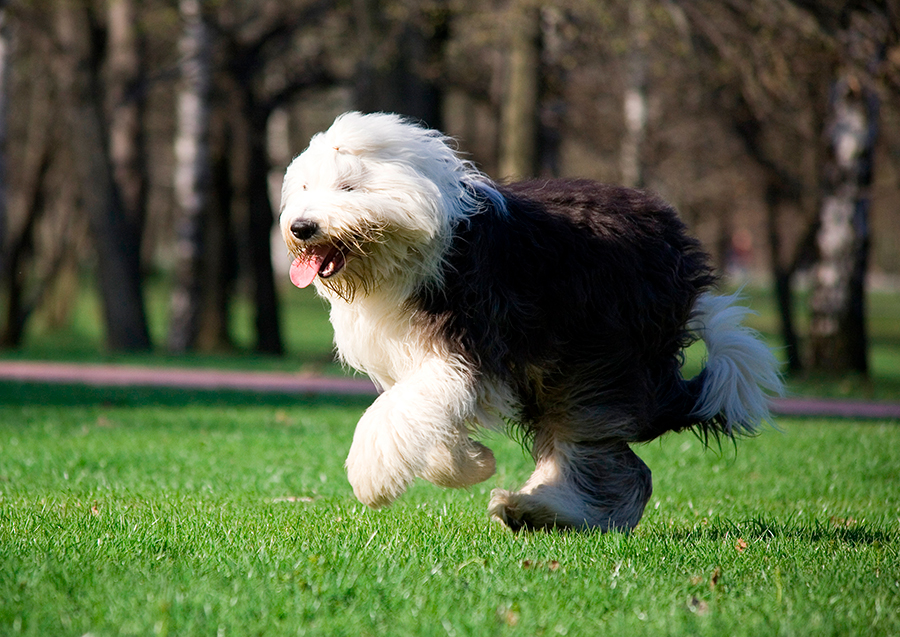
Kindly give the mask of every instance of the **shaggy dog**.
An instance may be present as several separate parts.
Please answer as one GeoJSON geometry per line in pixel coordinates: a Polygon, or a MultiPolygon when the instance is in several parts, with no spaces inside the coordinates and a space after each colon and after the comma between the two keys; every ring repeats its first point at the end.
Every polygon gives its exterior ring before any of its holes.
{"type": "Polygon", "coordinates": [[[558,527],[631,529],[638,523],[651,493],[651,472],[630,447],[667,433],[691,428],[703,438],[753,433],[768,416],[768,394],[781,391],[775,357],[740,321],[748,311],[708,292],[715,281],[706,255],[670,206],[648,193],[582,180],[543,180],[503,185],[491,181],[458,155],[446,137],[392,115],[347,113],[313,141],[286,169],[280,226],[293,260],[290,277],[298,288],[313,284],[329,302],[338,355],[347,364],[368,374],[383,391],[358,422],[346,466],[357,499],[374,509],[392,503],[417,476],[444,487],[466,487],[486,480],[495,472],[494,454],[471,436],[481,428],[513,427],[531,450],[537,467],[520,491],[493,490],[490,513],[513,529],[558,527]],[[700,375],[685,380],[680,373],[683,348],[700,337],[709,356],[700,375]]]}

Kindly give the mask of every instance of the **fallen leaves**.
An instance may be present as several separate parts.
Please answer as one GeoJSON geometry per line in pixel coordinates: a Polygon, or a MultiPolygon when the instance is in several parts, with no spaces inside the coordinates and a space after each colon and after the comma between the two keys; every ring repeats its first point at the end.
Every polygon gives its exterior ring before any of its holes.
{"type": "Polygon", "coordinates": [[[688,603],[688,609],[689,611],[698,615],[706,615],[709,611],[709,607],[708,603],[693,596],[688,603]]]}
{"type": "Polygon", "coordinates": [[[527,560],[528,559],[522,561],[521,566],[525,569],[541,569],[545,568],[550,571],[555,571],[559,569],[560,565],[557,560],[552,560],[547,562],[527,560]]]}
{"type": "Polygon", "coordinates": [[[512,627],[516,626],[519,622],[520,615],[517,611],[510,607],[502,604],[497,610],[497,616],[501,623],[512,627]]]}

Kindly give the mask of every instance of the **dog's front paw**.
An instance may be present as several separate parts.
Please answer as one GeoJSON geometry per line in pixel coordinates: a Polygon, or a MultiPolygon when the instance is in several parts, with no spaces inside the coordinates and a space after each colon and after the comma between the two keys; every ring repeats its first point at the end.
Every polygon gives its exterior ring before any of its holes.
{"type": "Polygon", "coordinates": [[[438,444],[430,452],[425,466],[419,474],[423,478],[439,486],[457,488],[467,487],[485,481],[495,473],[495,459],[491,450],[479,442],[473,441],[466,436],[463,440],[454,445],[438,444]]]}
{"type": "Polygon", "coordinates": [[[372,449],[361,449],[355,443],[351,448],[346,464],[349,481],[358,500],[371,508],[376,509],[389,505],[403,493],[414,478],[413,474],[406,468],[387,461],[381,454],[373,453],[372,449]]]}

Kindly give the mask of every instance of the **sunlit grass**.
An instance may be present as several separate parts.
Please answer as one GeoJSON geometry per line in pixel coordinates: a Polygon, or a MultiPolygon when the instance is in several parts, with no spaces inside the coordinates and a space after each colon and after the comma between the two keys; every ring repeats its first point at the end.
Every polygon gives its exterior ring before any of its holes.
{"type": "Polygon", "coordinates": [[[532,463],[517,445],[499,436],[486,441],[498,454],[498,475],[468,491],[442,490],[420,481],[392,508],[374,513],[355,502],[341,466],[363,403],[286,401],[256,404],[252,395],[223,394],[206,403],[199,394],[160,391],[112,396],[112,404],[75,388],[41,402],[40,385],[16,399],[8,394],[0,415],[0,634],[57,635],[200,635],[297,634],[320,635],[628,635],[898,634],[900,598],[900,429],[896,425],[787,420],[737,449],[705,450],[693,435],[672,435],[637,449],[654,472],[654,493],[643,521],[632,535],[561,533],[512,534],[486,518],[490,488],[517,486],[528,476],[532,463]]]}

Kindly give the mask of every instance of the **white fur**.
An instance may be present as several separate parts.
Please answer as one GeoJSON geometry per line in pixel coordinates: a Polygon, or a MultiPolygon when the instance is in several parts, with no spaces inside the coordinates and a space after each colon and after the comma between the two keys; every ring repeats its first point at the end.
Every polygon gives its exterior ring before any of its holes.
{"type": "Polygon", "coordinates": [[[722,413],[726,417],[726,433],[754,433],[761,423],[769,419],[769,406],[770,394],[781,395],[784,388],[778,371],[779,365],[772,352],[760,339],[756,331],[741,324],[751,309],[734,304],[739,295],[719,296],[707,293],[698,298],[689,328],[703,340],[707,350],[706,377],[695,413],[700,419],[708,419],[722,413]]]}
{"type": "Polygon", "coordinates": [[[357,427],[346,466],[356,496],[368,505],[377,508],[395,500],[417,476],[445,486],[467,486],[484,480],[494,473],[494,459],[489,449],[469,438],[469,423],[488,421],[511,395],[505,388],[476,386],[466,366],[418,332],[404,303],[423,282],[438,286],[438,272],[454,221],[477,210],[473,187],[493,198],[501,199],[479,172],[457,155],[440,134],[407,124],[395,115],[348,113],[338,118],[330,129],[313,137],[308,149],[291,163],[285,175],[280,223],[286,244],[295,254],[302,248],[289,229],[298,217],[317,222],[326,236],[353,236],[361,226],[378,229],[366,246],[367,258],[347,262],[348,275],[364,278],[371,284],[364,293],[346,299],[317,277],[314,282],[318,292],[329,300],[338,353],[345,363],[367,374],[385,391],[364,414],[357,427]],[[391,238],[384,242],[377,232],[391,238]]]}

